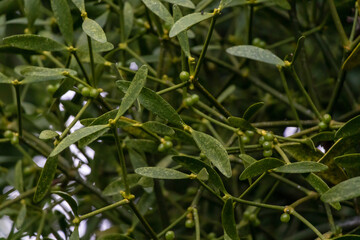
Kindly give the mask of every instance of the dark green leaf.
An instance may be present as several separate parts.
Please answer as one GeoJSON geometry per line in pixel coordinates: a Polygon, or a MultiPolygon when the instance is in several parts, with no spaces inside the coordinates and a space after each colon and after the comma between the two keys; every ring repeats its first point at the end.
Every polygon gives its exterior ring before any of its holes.
{"type": "Polygon", "coordinates": [[[60,153],[72,144],[73,144],[79,140],[89,135],[102,130],[109,127],[107,126],[109,125],[97,125],[95,126],[91,126],[82,128],[74,132],[63,139],[55,148],[51,153],[49,157],[52,157],[57,155],[60,153]]]}
{"type": "Polygon", "coordinates": [[[324,155],[318,150],[315,151],[307,145],[299,143],[283,143],[285,144],[281,144],[281,149],[282,149],[288,154],[296,160],[299,161],[317,161],[324,155]]]}
{"type": "Polygon", "coordinates": [[[184,179],[189,178],[189,175],[186,174],[173,169],[168,168],[156,167],[141,167],[143,168],[139,168],[135,169],[135,172],[140,175],[152,178],[161,179],[184,179]]]}
{"type": "Polygon", "coordinates": [[[360,196],[360,187],[359,189],[360,181],[360,177],[355,177],[342,182],[333,187],[326,192],[320,197],[322,201],[331,203],[332,202],[336,202],[348,200],[355,198],[360,196]]]}
{"type": "Polygon", "coordinates": [[[339,165],[341,167],[346,168],[359,167],[360,165],[360,154],[358,153],[354,153],[352,154],[348,154],[336,157],[337,158],[334,158],[335,163],[339,165]]]}
{"type": "Polygon", "coordinates": [[[107,128],[106,128],[91,134],[79,140],[78,145],[79,148],[82,148],[88,145],[97,139],[102,136],[106,133],[107,133],[109,129],[107,128]]]}
{"type": "MultiPolygon", "coordinates": [[[[311,173],[305,178],[308,183],[321,195],[327,191],[329,190],[329,188],[327,184],[318,176],[313,173],[311,173]]],[[[334,203],[330,203],[330,204],[334,209],[339,210],[341,209],[341,206],[339,202],[332,202],[334,203]]]]}
{"type": "Polygon", "coordinates": [[[246,111],[245,111],[243,115],[243,119],[247,120],[248,121],[250,120],[252,116],[254,116],[257,112],[264,104],[264,102],[257,102],[259,103],[255,103],[248,107],[246,111]]]}
{"type": "Polygon", "coordinates": [[[153,132],[161,135],[170,136],[175,134],[175,131],[171,128],[164,124],[154,121],[148,121],[150,122],[143,123],[142,126],[145,129],[151,132],[153,132]]]}
{"type": "Polygon", "coordinates": [[[227,199],[223,207],[221,216],[223,228],[224,228],[224,231],[228,236],[231,240],[239,240],[239,237],[237,232],[235,218],[234,213],[233,202],[231,198],[227,199]]]}
{"type": "Polygon", "coordinates": [[[245,154],[241,154],[240,153],[239,158],[242,160],[245,167],[246,168],[253,163],[257,162],[255,161],[258,161],[249,155],[245,154]]]}
{"type": "Polygon", "coordinates": [[[146,152],[152,153],[156,151],[158,146],[159,145],[155,142],[151,140],[143,139],[126,139],[124,142],[127,147],[135,149],[141,152],[141,151],[146,152]]]}
{"type": "Polygon", "coordinates": [[[20,160],[18,160],[15,166],[15,182],[14,186],[21,194],[24,190],[23,175],[22,165],[22,161],[20,160]]]}
{"type": "MultiPolygon", "coordinates": [[[[147,109],[160,117],[165,119],[169,121],[171,123],[180,126],[184,123],[183,122],[179,115],[171,105],[155,92],[145,87],[144,87],[141,92],[138,98],[141,104],[147,109]]],[[[130,82],[124,81],[118,81],[116,82],[117,86],[121,91],[126,92],[130,84],[130,82]]]]}
{"type": "Polygon", "coordinates": [[[117,114],[116,117],[122,116],[132,105],[137,98],[144,86],[145,85],[148,72],[148,69],[146,65],[144,65],[140,67],[140,68],[136,73],[133,79],[125,93],[125,95],[122,101],[117,114]]]}
{"type": "Polygon", "coordinates": [[[335,135],[335,139],[337,139],[352,136],[360,133],[360,115],[358,116],[353,118],[347,122],[339,129],[337,131],[335,135]]]}
{"type": "Polygon", "coordinates": [[[303,173],[318,172],[327,170],[329,168],[325,165],[317,162],[297,162],[285,165],[284,165],[273,170],[276,172],[289,173],[303,173]]]}
{"type": "MultiPolygon", "coordinates": [[[[124,181],[120,178],[119,178],[109,183],[111,184],[107,185],[103,191],[103,194],[107,196],[111,196],[115,195],[120,194],[120,191],[124,191],[125,190],[124,181]]],[[[130,188],[136,185],[139,181],[141,177],[137,174],[130,174],[128,175],[127,176],[127,181],[128,183],[130,188]]]]}
{"type": "Polygon", "coordinates": [[[72,0],[72,1],[75,5],[80,11],[81,12],[85,12],[85,5],[84,0],[72,0]]]}
{"type": "Polygon", "coordinates": [[[43,130],[40,134],[39,139],[46,140],[55,138],[56,137],[60,135],[56,132],[51,130],[43,130]]]}
{"type": "Polygon", "coordinates": [[[172,159],[176,162],[183,166],[185,168],[191,171],[196,174],[198,173],[204,168],[206,169],[209,175],[209,183],[210,183],[217,189],[225,193],[227,192],[221,179],[217,172],[210,166],[204,162],[194,158],[186,156],[173,156],[172,159]]]}
{"type": "Polygon", "coordinates": [[[134,16],[133,9],[130,3],[129,2],[125,2],[124,7],[123,13],[124,19],[124,40],[126,40],[129,38],[133,25],[134,16]]]}
{"type": "MultiPolygon", "coordinates": [[[[220,9],[226,8],[229,4],[232,4],[230,3],[234,0],[221,0],[219,6],[220,9]]],[[[237,2],[236,0],[235,2],[237,2]]]]}
{"type": "Polygon", "coordinates": [[[89,18],[85,18],[83,22],[82,27],[83,31],[91,38],[101,43],[105,43],[107,40],[106,36],[103,30],[99,24],[95,21],[89,18]]]}
{"type": "Polygon", "coordinates": [[[195,6],[191,0],[162,0],[170,3],[171,3],[175,5],[175,4],[180,6],[189,8],[194,9],[195,7],[195,6]]]}
{"type": "Polygon", "coordinates": [[[53,98],[59,98],[74,86],[74,80],[69,78],[65,78],[59,87],[55,92],[53,95],[53,98]]]}
{"type": "Polygon", "coordinates": [[[342,66],[342,68],[346,70],[350,70],[356,67],[360,64],[360,43],[358,43],[354,50],[353,49],[350,55],[349,55],[345,61],[342,66]]]}
{"type": "Polygon", "coordinates": [[[33,201],[36,203],[42,200],[46,195],[49,189],[50,188],[56,172],[58,160],[57,156],[53,157],[49,157],[46,162],[44,168],[43,168],[39,179],[37,184],[36,191],[34,195],[33,201]]]}
{"type": "Polygon", "coordinates": [[[210,18],[214,16],[212,13],[191,13],[193,14],[189,14],[181,18],[177,21],[175,23],[172,27],[169,33],[169,37],[171,38],[188,29],[194,25],[200,22],[210,18]]]}
{"type": "MultiPolygon", "coordinates": [[[[191,56],[187,32],[185,31],[181,31],[177,36],[178,40],[182,50],[187,57],[191,56]]],[[[180,9],[177,5],[173,5],[173,12],[174,20],[177,21],[183,16],[181,11],[180,9]]]]}
{"type": "Polygon", "coordinates": [[[257,47],[250,45],[242,45],[238,46],[235,46],[227,49],[226,52],[230,54],[235,56],[242,57],[254,60],[271,64],[275,65],[284,66],[284,61],[282,60],[278,57],[268,50],[267,50],[257,47]]]}
{"type": "Polygon", "coordinates": [[[312,136],[311,135],[311,140],[316,144],[323,141],[333,141],[334,139],[335,133],[333,132],[327,131],[323,131],[325,132],[321,132],[316,134],[312,136]]]}
{"type": "Polygon", "coordinates": [[[115,109],[110,111],[109,111],[105,113],[93,120],[91,120],[93,121],[89,124],[93,126],[94,125],[98,125],[107,124],[109,121],[109,119],[113,119],[115,118],[118,111],[119,110],[115,109]]]}
{"type": "Polygon", "coordinates": [[[17,217],[16,220],[15,224],[16,228],[20,229],[24,222],[26,217],[27,209],[26,204],[21,204],[21,208],[20,209],[17,217]]]}
{"type": "Polygon", "coordinates": [[[39,0],[27,0],[25,1],[24,2],[24,8],[25,14],[28,20],[28,24],[29,28],[32,28],[34,23],[36,19],[39,15],[39,9],[41,9],[41,1],[39,0]]]}
{"type": "Polygon", "coordinates": [[[269,157],[271,158],[266,158],[255,162],[248,166],[242,173],[239,178],[241,180],[243,180],[257,176],[267,171],[283,165],[284,165],[284,162],[278,159],[269,157]]]}
{"type": "Polygon", "coordinates": [[[272,0],[275,4],[282,8],[286,10],[290,10],[291,8],[291,7],[288,1],[286,0],[272,0]]]}
{"type": "Polygon", "coordinates": [[[173,24],[173,19],[171,15],[165,6],[158,0],[142,0],[142,1],[146,6],[146,7],[160,18],[166,22],[170,24],[173,24]]]}
{"type": "Polygon", "coordinates": [[[41,51],[62,51],[66,50],[66,46],[59,43],[49,38],[37,35],[27,34],[21,34],[19,35],[13,35],[9,37],[4,38],[3,40],[3,44],[13,47],[14,47],[27,50],[41,51]]]}
{"type": "Polygon", "coordinates": [[[232,172],[229,158],[225,148],[224,147],[220,142],[213,137],[204,133],[198,131],[192,130],[192,132],[191,133],[197,145],[200,149],[205,155],[219,170],[223,175],[229,178],[232,176],[232,172]]]}
{"type": "Polygon", "coordinates": [[[54,14],[54,16],[59,27],[60,32],[61,32],[63,37],[64,37],[66,43],[70,46],[72,45],[73,39],[73,21],[70,10],[67,0],[51,0],[51,7],[54,14]]]}
{"type": "Polygon", "coordinates": [[[203,170],[202,168],[198,174],[197,173],[197,178],[202,181],[207,181],[209,178],[209,174],[206,169],[207,168],[203,168],[203,170]]]}
{"type": "Polygon", "coordinates": [[[68,193],[60,191],[53,191],[50,193],[55,194],[59,195],[62,198],[68,203],[72,210],[75,216],[78,216],[78,205],[74,198],[71,197],[68,193]]]}
{"type": "Polygon", "coordinates": [[[256,129],[246,120],[242,118],[236,117],[229,117],[228,120],[229,124],[234,127],[236,128],[240,128],[243,131],[250,130],[255,131],[256,129]]]}

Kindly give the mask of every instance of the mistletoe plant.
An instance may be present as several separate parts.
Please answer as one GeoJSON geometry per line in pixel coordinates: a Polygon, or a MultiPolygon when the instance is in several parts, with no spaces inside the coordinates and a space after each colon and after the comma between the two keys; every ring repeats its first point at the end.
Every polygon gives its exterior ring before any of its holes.
{"type": "Polygon", "coordinates": [[[2,194],[0,198],[0,237],[8,239],[205,239],[360,239],[360,207],[357,199],[360,195],[360,178],[359,51],[360,47],[359,24],[360,0],[315,0],[311,1],[259,0],[74,0],[1,0],[0,5],[0,34],[2,38],[0,49],[0,185],[2,194]]]}

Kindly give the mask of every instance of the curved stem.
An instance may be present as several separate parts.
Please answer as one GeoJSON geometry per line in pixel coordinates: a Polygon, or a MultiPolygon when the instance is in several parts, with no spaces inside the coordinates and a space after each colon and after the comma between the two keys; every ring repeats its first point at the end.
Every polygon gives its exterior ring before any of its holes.
{"type": "Polygon", "coordinates": [[[119,206],[124,205],[129,203],[129,201],[128,199],[124,199],[122,200],[112,204],[99,209],[93,211],[89,213],[83,215],[79,217],[80,222],[81,221],[83,220],[91,217],[104,212],[110,210],[119,206]]]}

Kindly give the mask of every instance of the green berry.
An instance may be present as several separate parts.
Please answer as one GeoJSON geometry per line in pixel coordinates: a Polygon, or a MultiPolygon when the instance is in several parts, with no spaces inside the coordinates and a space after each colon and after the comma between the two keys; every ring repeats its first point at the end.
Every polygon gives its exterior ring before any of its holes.
{"type": "Polygon", "coordinates": [[[7,129],[4,133],[4,137],[10,139],[12,138],[14,134],[13,133],[12,131],[8,130],[7,129]]]}
{"type": "Polygon", "coordinates": [[[243,218],[247,220],[249,220],[251,215],[252,215],[252,212],[248,210],[245,210],[243,214],[243,218]]]}
{"type": "Polygon", "coordinates": [[[261,146],[265,141],[264,135],[263,137],[262,135],[259,139],[259,141],[258,141],[261,146]]]}
{"type": "Polygon", "coordinates": [[[82,87],[81,93],[83,96],[88,97],[90,96],[90,89],[88,87],[84,87],[83,89],[82,87]]]}
{"type": "Polygon", "coordinates": [[[206,159],[206,156],[202,151],[199,156],[201,159],[206,159]]]}
{"type": "Polygon", "coordinates": [[[85,86],[82,84],[78,84],[78,86],[77,86],[79,90],[82,90],[85,86]]]}
{"type": "Polygon", "coordinates": [[[184,82],[189,80],[190,76],[189,72],[185,71],[182,71],[179,75],[180,80],[184,82]]]}
{"type": "Polygon", "coordinates": [[[18,136],[14,135],[13,135],[10,141],[11,141],[11,144],[15,145],[19,143],[19,139],[18,136]]]}
{"type": "Polygon", "coordinates": [[[283,213],[280,218],[280,221],[284,223],[286,223],[290,221],[290,215],[287,213],[283,213]]]}
{"type": "Polygon", "coordinates": [[[191,98],[192,104],[192,105],[196,104],[199,100],[199,96],[197,94],[193,94],[190,98],[191,98]]]}
{"type": "Polygon", "coordinates": [[[55,92],[57,89],[57,87],[51,84],[47,86],[47,91],[51,94],[55,93],[55,92]]]}
{"type": "Polygon", "coordinates": [[[244,136],[241,136],[241,140],[243,144],[246,144],[250,142],[250,138],[246,135],[242,135],[244,136]]]}
{"type": "Polygon", "coordinates": [[[193,105],[192,102],[192,101],[191,97],[188,97],[184,99],[184,105],[189,107],[193,105]]]}
{"type": "Polygon", "coordinates": [[[321,121],[318,125],[321,131],[323,131],[327,129],[328,127],[328,126],[325,122],[321,121]]]}
{"type": "Polygon", "coordinates": [[[162,143],[160,145],[159,143],[158,150],[160,152],[164,152],[166,149],[165,145],[162,143]]]}
{"type": "Polygon", "coordinates": [[[273,141],[274,137],[272,133],[268,132],[267,132],[264,137],[265,140],[268,141],[273,141]]]}
{"type": "Polygon", "coordinates": [[[271,157],[273,153],[272,150],[264,150],[263,152],[263,156],[266,157],[271,157]]]}
{"type": "Polygon", "coordinates": [[[326,113],[323,117],[323,122],[327,124],[329,124],[332,119],[331,115],[327,114],[326,113]]]}
{"type": "Polygon", "coordinates": [[[251,222],[255,222],[257,218],[256,214],[252,213],[251,213],[249,217],[249,219],[251,222]]]}
{"type": "Polygon", "coordinates": [[[216,234],[213,232],[212,232],[208,234],[207,237],[209,240],[215,239],[216,238],[216,234]]]}
{"type": "Polygon", "coordinates": [[[188,228],[193,228],[195,224],[193,220],[191,219],[187,219],[185,222],[185,227],[188,228]]]}
{"type": "Polygon", "coordinates": [[[272,142],[268,141],[265,141],[262,145],[263,149],[266,150],[271,150],[272,148],[272,142]]]}
{"type": "Polygon", "coordinates": [[[173,147],[173,143],[170,141],[166,141],[162,144],[164,144],[166,150],[172,148],[173,147]]]}
{"type": "Polygon", "coordinates": [[[253,132],[255,131],[248,130],[244,133],[249,137],[253,137],[255,133],[253,132]]]}
{"type": "Polygon", "coordinates": [[[259,47],[261,43],[262,40],[259,38],[254,38],[252,41],[252,45],[259,47]]]}
{"type": "Polygon", "coordinates": [[[99,91],[97,89],[93,88],[90,90],[90,97],[95,98],[99,95],[99,91]]]}
{"type": "Polygon", "coordinates": [[[167,240],[171,240],[175,239],[175,233],[172,231],[167,231],[165,235],[165,239],[167,240]]]}

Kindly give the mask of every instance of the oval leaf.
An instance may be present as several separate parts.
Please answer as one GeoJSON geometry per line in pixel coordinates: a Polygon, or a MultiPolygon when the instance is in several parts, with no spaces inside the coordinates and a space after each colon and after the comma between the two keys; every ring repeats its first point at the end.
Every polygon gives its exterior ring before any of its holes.
{"type": "Polygon", "coordinates": [[[74,230],[70,236],[69,240],[79,240],[79,233],[78,226],[75,226],[74,230]]]}
{"type": "Polygon", "coordinates": [[[27,50],[42,51],[62,51],[66,50],[66,46],[59,43],[49,38],[37,35],[27,34],[23,34],[19,35],[14,35],[3,39],[3,44],[13,47],[27,50]]]}
{"type": "Polygon", "coordinates": [[[62,198],[68,203],[72,210],[75,216],[78,216],[78,212],[77,214],[78,209],[78,205],[74,198],[71,197],[68,193],[60,191],[53,191],[50,193],[55,194],[59,195],[62,198]]]}
{"type": "Polygon", "coordinates": [[[101,130],[91,134],[79,140],[78,145],[79,148],[83,148],[88,145],[90,144],[106,133],[107,133],[109,129],[107,128],[101,130]]]}
{"type": "Polygon", "coordinates": [[[222,191],[223,193],[227,193],[227,192],[221,179],[217,172],[210,166],[204,162],[194,158],[186,156],[173,156],[172,159],[176,162],[181,165],[185,168],[191,171],[196,174],[198,173],[204,168],[206,169],[209,175],[209,183],[210,183],[218,190],[222,191]]]}
{"type": "MultiPolygon", "coordinates": [[[[179,43],[183,52],[184,52],[185,56],[189,57],[191,56],[187,32],[185,31],[181,31],[177,36],[179,43]]],[[[174,5],[173,8],[173,12],[174,20],[177,21],[183,16],[181,11],[179,7],[176,5],[174,5]]]]}
{"type": "Polygon", "coordinates": [[[203,170],[202,168],[198,174],[197,173],[197,178],[202,181],[207,181],[209,178],[209,174],[206,169],[207,168],[203,168],[203,170]]]}
{"type": "Polygon", "coordinates": [[[243,180],[257,176],[271,169],[284,165],[284,162],[278,159],[274,158],[267,158],[260,160],[253,163],[246,168],[242,173],[239,178],[241,180],[243,180]]]}
{"type": "Polygon", "coordinates": [[[54,14],[54,16],[59,27],[59,29],[66,43],[70,46],[72,45],[73,39],[73,22],[69,6],[67,0],[51,0],[51,7],[54,14]]]}
{"type": "Polygon", "coordinates": [[[347,137],[360,133],[360,115],[358,116],[353,118],[347,122],[339,129],[337,131],[335,135],[336,140],[337,139],[347,137]]]}
{"type": "Polygon", "coordinates": [[[0,83],[12,84],[10,83],[12,83],[12,79],[9,78],[0,72],[0,83]]]}
{"type": "Polygon", "coordinates": [[[21,193],[23,192],[24,188],[23,178],[22,161],[20,160],[19,159],[15,166],[15,176],[14,187],[21,193]]]}
{"type": "Polygon", "coordinates": [[[139,168],[135,169],[135,172],[140,175],[147,177],[159,179],[184,179],[189,178],[189,175],[186,174],[173,169],[168,168],[156,167],[141,167],[143,168],[139,168]]]}
{"type": "Polygon", "coordinates": [[[325,165],[320,163],[314,162],[297,162],[289,164],[288,164],[274,169],[275,172],[290,173],[303,173],[318,172],[327,170],[329,168],[325,165]]]}
{"type": "Polygon", "coordinates": [[[132,148],[142,152],[148,152],[152,153],[156,151],[157,151],[158,145],[157,143],[151,140],[143,139],[127,139],[124,141],[125,145],[129,148],[132,148]]]}
{"type": "Polygon", "coordinates": [[[153,132],[161,135],[170,136],[175,134],[175,131],[171,128],[164,124],[154,121],[148,121],[150,122],[143,123],[142,126],[145,129],[151,132],[153,132]]]}
{"type": "Polygon", "coordinates": [[[223,145],[217,140],[211,136],[204,133],[198,131],[192,130],[192,132],[191,133],[197,145],[200,149],[205,155],[219,170],[223,175],[229,178],[233,175],[232,174],[230,162],[227,152],[223,145]]]}
{"type": "Polygon", "coordinates": [[[232,55],[240,57],[248,58],[254,60],[271,64],[276,65],[284,66],[285,65],[283,60],[282,60],[278,57],[268,50],[257,47],[250,45],[243,45],[239,46],[235,46],[227,49],[226,52],[232,55]]]}
{"type": "MultiPolygon", "coordinates": [[[[111,196],[115,195],[120,194],[120,191],[124,191],[125,190],[124,181],[120,178],[113,181],[108,185],[107,185],[103,191],[103,194],[107,196],[111,196]]],[[[141,177],[137,174],[130,174],[128,175],[127,176],[127,181],[129,185],[130,188],[136,185],[139,181],[141,177]]]]}
{"type": "Polygon", "coordinates": [[[181,6],[193,9],[195,8],[195,6],[191,0],[162,0],[164,1],[181,6]]]}
{"type": "Polygon", "coordinates": [[[342,182],[333,187],[326,192],[321,196],[321,200],[328,203],[349,200],[360,196],[360,187],[359,189],[360,181],[360,177],[355,177],[342,182]]]}
{"type": "Polygon", "coordinates": [[[49,157],[46,162],[43,169],[42,170],[40,177],[37,184],[36,191],[34,195],[33,201],[36,203],[40,201],[46,196],[47,192],[51,186],[53,180],[56,172],[58,160],[57,156],[53,157],[49,157]]]}
{"type": "Polygon", "coordinates": [[[72,1],[77,8],[82,12],[86,11],[85,10],[85,5],[84,0],[72,0],[72,1]]]}
{"type": "Polygon", "coordinates": [[[228,236],[231,240],[239,240],[239,237],[237,232],[235,218],[234,213],[233,202],[231,198],[227,199],[223,207],[221,216],[223,228],[224,228],[224,231],[228,236]]]}
{"type": "Polygon", "coordinates": [[[358,167],[360,166],[360,155],[359,153],[356,153],[352,154],[348,154],[344,155],[334,158],[335,163],[341,167],[345,168],[349,168],[358,167]]]}
{"type": "MultiPolygon", "coordinates": [[[[147,109],[160,117],[167,120],[171,123],[182,126],[183,122],[179,115],[171,105],[155,92],[145,87],[144,87],[141,92],[138,98],[140,102],[141,106],[142,105],[147,109]]],[[[124,81],[118,81],[116,82],[117,86],[121,91],[126,92],[130,84],[130,82],[124,81]]]]}
{"type": "Polygon", "coordinates": [[[56,137],[60,135],[56,132],[51,130],[43,130],[40,134],[39,139],[46,140],[55,138],[56,137]]]}
{"type": "Polygon", "coordinates": [[[214,16],[212,13],[192,13],[181,18],[177,21],[175,23],[172,27],[169,33],[169,37],[171,38],[177,35],[183,31],[188,29],[194,25],[200,22],[210,18],[214,16]]]}
{"type": "Polygon", "coordinates": [[[173,19],[171,15],[165,6],[158,0],[142,0],[146,7],[156,15],[163,20],[168,23],[173,24],[173,19]]]}
{"type": "Polygon", "coordinates": [[[129,38],[133,25],[134,16],[133,9],[130,3],[129,2],[125,2],[123,11],[124,21],[124,36],[125,40],[129,38]]]}
{"type": "Polygon", "coordinates": [[[243,115],[243,119],[247,120],[248,122],[252,116],[264,105],[264,102],[257,102],[259,103],[255,103],[248,107],[246,111],[245,111],[243,115]]]}
{"type": "Polygon", "coordinates": [[[256,131],[256,129],[246,120],[242,118],[236,117],[229,117],[228,120],[229,124],[234,127],[236,128],[240,128],[243,131],[249,130],[256,131]]]}
{"type": "Polygon", "coordinates": [[[95,126],[91,126],[82,128],[74,132],[63,139],[55,148],[51,153],[49,157],[53,157],[60,153],[65,149],[79,140],[89,135],[102,130],[109,127],[107,126],[109,125],[97,125],[95,126]]]}
{"type": "Polygon", "coordinates": [[[95,21],[89,18],[85,18],[83,22],[82,27],[83,31],[91,38],[101,43],[103,43],[107,42],[107,39],[105,34],[103,30],[99,24],[95,21]]]}
{"type": "Polygon", "coordinates": [[[116,117],[122,116],[132,105],[137,98],[144,86],[145,85],[148,72],[148,69],[146,65],[143,65],[136,73],[130,85],[125,94],[124,98],[123,98],[117,114],[116,117]]]}
{"type": "Polygon", "coordinates": [[[25,1],[24,2],[24,8],[25,14],[28,20],[28,24],[29,28],[32,28],[34,23],[36,19],[39,15],[38,10],[42,8],[41,1],[39,0],[27,0],[25,1]]]}
{"type": "Polygon", "coordinates": [[[26,205],[27,204],[21,204],[21,208],[20,209],[17,217],[16,220],[15,224],[16,228],[20,229],[23,224],[26,217],[27,210],[26,205]]]}

